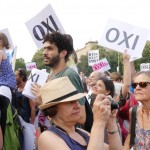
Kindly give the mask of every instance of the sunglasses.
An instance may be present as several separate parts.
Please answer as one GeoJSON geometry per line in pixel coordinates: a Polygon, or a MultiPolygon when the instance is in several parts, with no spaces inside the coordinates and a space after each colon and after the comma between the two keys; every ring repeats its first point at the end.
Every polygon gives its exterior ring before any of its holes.
{"type": "Polygon", "coordinates": [[[132,88],[135,89],[137,86],[138,85],[142,88],[144,88],[148,86],[149,83],[150,85],[150,82],[141,82],[137,83],[131,83],[132,88]]]}

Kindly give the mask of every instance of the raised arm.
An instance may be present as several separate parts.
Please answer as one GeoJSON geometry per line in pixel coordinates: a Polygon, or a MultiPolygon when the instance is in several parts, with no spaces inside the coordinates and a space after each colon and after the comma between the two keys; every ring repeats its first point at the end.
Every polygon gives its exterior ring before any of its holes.
{"type": "Polygon", "coordinates": [[[126,97],[129,91],[131,80],[131,68],[129,60],[130,59],[130,55],[126,53],[126,50],[123,54],[123,64],[124,68],[123,75],[123,80],[122,93],[123,97],[126,97]]]}
{"type": "Polygon", "coordinates": [[[96,99],[93,105],[93,108],[94,120],[91,132],[90,139],[87,149],[88,150],[106,150],[106,147],[104,143],[104,131],[105,127],[110,115],[110,101],[107,99],[106,99],[104,95],[100,94],[98,95],[97,95],[96,99]]]}

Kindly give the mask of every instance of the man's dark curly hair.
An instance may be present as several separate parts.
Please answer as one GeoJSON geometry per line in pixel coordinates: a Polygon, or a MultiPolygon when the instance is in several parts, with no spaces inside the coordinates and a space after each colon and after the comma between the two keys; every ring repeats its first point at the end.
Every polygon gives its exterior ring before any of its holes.
{"type": "Polygon", "coordinates": [[[69,57],[73,52],[73,44],[70,39],[65,35],[67,34],[62,34],[58,32],[54,32],[46,34],[44,38],[43,43],[48,42],[52,43],[51,44],[53,43],[57,46],[58,50],[59,53],[64,50],[68,51],[67,52],[67,53],[65,57],[65,61],[68,61],[69,57]]]}

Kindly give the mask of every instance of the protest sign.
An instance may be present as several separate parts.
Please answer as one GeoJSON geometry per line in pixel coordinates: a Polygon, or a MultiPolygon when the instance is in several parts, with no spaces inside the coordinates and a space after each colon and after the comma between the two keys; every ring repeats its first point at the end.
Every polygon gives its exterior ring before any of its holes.
{"type": "Polygon", "coordinates": [[[46,72],[45,71],[34,68],[33,70],[32,68],[32,70],[29,77],[27,82],[22,93],[24,95],[29,98],[33,100],[36,98],[31,91],[31,85],[35,83],[35,82],[40,85],[43,86],[45,83],[47,79],[49,74],[46,72]]]}
{"type": "Polygon", "coordinates": [[[141,64],[140,65],[140,71],[150,71],[150,63],[143,63],[141,64]]]}
{"type": "Polygon", "coordinates": [[[33,68],[37,68],[36,63],[37,62],[29,62],[27,63],[26,64],[26,69],[27,71],[31,71],[33,68]]]}
{"type": "Polygon", "coordinates": [[[48,5],[39,13],[30,20],[29,21],[25,23],[34,41],[36,45],[39,49],[43,47],[43,37],[48,33],[55,32],[53,31],[58,31],[62,33],[66,33],[65,32],[62,26],[55,13],[50,4],[48,5]]]}
{"type": "Polygon", "coordinates": [[[109,64],[106,58],[105,58],[101,60],[97,63],[92,66],[93,70],[93,71],[97,71],[104,72],[110,69],[111,69],[109,64]]]}
{"type": "Polygon", "coordinates": [[[122,53],[127,49],[129,54],[131,55],[131,60],[134,60],[142,57],[142,53],[145,45],[148,38],[149,32],[149,30],[145,29],[125,23],[111,19],[110,19],[107,24],[101,39],[99,42],[100,45],[117,51],[122,53]]]}
{"type": "Polygon", "coordinates": [[[88,65],[91,66],[98,62],[99,60],[99,50],[91,50],[89,51],[88,52],[88,65]]]}

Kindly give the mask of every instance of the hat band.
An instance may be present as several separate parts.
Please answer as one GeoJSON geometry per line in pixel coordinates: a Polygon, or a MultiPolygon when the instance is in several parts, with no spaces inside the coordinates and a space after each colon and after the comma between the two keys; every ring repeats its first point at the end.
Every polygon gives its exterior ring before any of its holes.
{"type": "MultiPolygon", "coordinates": [[[[65,99],[76,94],[78,94],[78,93],[77,89],[76,91],[70,93],[60,97],[51,101],[52,102],[57,102],[63,100],[61,99],[65,99]]],[[[49,103],[50,103],[50,102],[49,101],[49,103]]]]}

